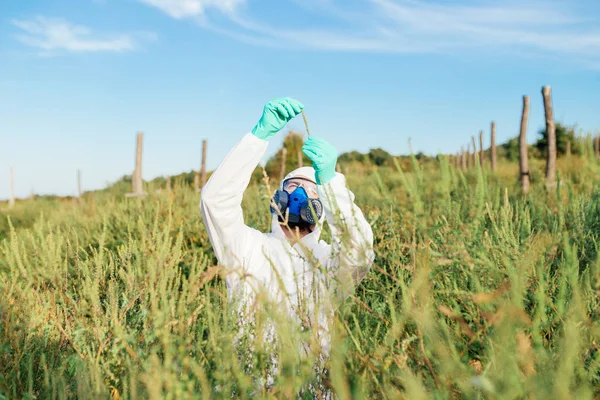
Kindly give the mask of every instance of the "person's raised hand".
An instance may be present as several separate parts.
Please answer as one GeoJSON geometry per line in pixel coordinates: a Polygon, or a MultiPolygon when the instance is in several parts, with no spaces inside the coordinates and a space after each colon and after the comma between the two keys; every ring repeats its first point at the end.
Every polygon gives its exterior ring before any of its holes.
{"type": "Polygon", "coordinates": [[[330,144],[323,139],[313,136],[309,136],[302,148],[303,153],[312,161],[316,174],[316,180],[318,185],[326,185],[336,174],[336,168],[338,155],[336,149],[330,144]]]}
{"type": "Polygon", "coordinates": [[[268,140],[278,132],[285,127],[288,122],[296,116],[301,113],[304,108],[303,104],[296,100],[291,98],[286,97],[284,98],[278,98],[267,103],[264,107],[262,116],[252,131],[252,134],[261,139],[268,140]]]}

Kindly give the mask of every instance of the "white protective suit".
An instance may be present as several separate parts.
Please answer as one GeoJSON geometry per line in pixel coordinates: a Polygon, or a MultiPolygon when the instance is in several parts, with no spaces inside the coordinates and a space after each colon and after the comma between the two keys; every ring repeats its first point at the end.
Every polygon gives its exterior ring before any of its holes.
{"type": "MultiPolygon", "coordinates": [[[[245,225],[241,203],[252,174],[267,149],[268,142],[248,133],[241,140],[229,153],[214,172],[202,191],[200,207],[209,237],[219,263],[229,271],[225,279],[229,297],[250,304],[254,302],[257,291],[265,291],[272,300],[284,306],[292,318],[299,319],[295,308],[304,301],[317,298],[324,299],[326,294],[336,291],[335,299],[325,300],[331,305],[318,312],[320,340],[324,353],[328,353],[329,345],[327,321],[341,300],[346,297],[368,272],[374,259],[372,230],[361,211],[354,203],[354,195],[347,189],[345,177],[339,173],[327,184],[316,188],[324,207],[324,217],[311,233],[305,236],[296,244],[291,246],[275,214],[272,219],[272,231],[266,234],[245,225]],[[332,233],[332,245],[319,240],[323,219],[327,220],[332,233]],[[320,264],[321,268],[315,268],[315,264],[320,264]]],[[[314,180],[314,168],[304,167],[289,174],[286,179],[296,176],[305,176],[314,180]]]]}

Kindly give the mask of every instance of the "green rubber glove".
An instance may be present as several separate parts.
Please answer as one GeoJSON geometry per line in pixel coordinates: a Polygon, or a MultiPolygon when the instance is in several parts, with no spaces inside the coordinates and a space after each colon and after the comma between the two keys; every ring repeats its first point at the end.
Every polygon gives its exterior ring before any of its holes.
{"type": "Polygon", "coordinates": [[[264,107],[262,116],[259,121],[253,129],[252,134],[261,139],[268,140],[278,132],[285,127],[288,122],[296,116],[301,113],[304,107],[299,101],[287,97],[273,100],[267,103],[264,107]]]}
{"type": "Polygon", "coordinates": [[[309,136],[302,148],[303,153],[313,162],[313,167],[316,172],[316,180],[318,185],[326,185],[336,174],[336,169],[338,154],[334,147],[323,139],[313,136],[309,136]]]}

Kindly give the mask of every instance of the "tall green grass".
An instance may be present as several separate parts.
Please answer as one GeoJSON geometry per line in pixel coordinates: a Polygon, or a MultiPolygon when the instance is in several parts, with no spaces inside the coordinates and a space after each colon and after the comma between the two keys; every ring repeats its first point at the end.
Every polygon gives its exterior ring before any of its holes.
{"type": "MultiPolygon", "coordinates": [[[[374,231],[376,260],[369,274],[336,313],[331,356],[323,370],[314,371],[315,354],[301,358],[292,344],[298,335],[310,341],[310,332],[300,332],[270,311],[268,304],[256,304],[258,331],[269,317],[277,326],[280,344],[273,348],[256,335],[256,340],[233,346],[239,328],[198,210],[199,196],[183,185],[140,199],[129,199],[110,191],[89,195],[80,202],[23,201],[1,218],[0,289],[0,399],[205,398],[293,398],[299,394],[307,399],[330,390],[340,398],[471,399],[591,399],[600,397],[600,253],[600,186],[597,177],[600,170],[593,159],[559,159],[560,185],[546,190],[543,180],[543,164],[532,162],[532,191],[526,198],[519,193],[517,165],[501,164],[495,174],[481,167],[462,173],[442,158],[436,168],[422,168],[414,158],[411,170],[349,168],[349,185],[374,231]],[[273,385],[263,385],[269,376],[271,353],[276,355],[280,365],[273,385]]],[[[265,186],[251,185],[244,199],[246,223],[264,231],[269,230],[268,196],[265,186]]]]}

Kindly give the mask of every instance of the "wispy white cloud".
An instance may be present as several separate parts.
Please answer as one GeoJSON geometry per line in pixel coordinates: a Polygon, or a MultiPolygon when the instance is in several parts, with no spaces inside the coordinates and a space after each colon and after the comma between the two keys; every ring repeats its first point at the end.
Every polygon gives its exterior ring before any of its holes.
{"type": "Polygon", "coordinates": [[[246,1],[244,0],[138,0],[144,3],[156,7],[174,18],[202,17],[206,8],[215,8],[227,14],[231,13],[238,7],[246,1]]]}
{"type": "Polygon", "coordinates": [[[409,0],[398,1],[386,0],[370,0],[382,17],[379,21],[389,27],[394,38],[420,38],[426,50],[431,45],[442,43],[442,47],[452,48],[487,47],[508,47],[513,46],[528,47],[532,50],[541,50],[554,52],[587,53],[600,51],[600,29],[586,27],[587,18],[573,14],[567,9],[553,9],[551,5],[537,6],[523,2],[519,5],[489,6],[454,6],[426,3],[409,0]]]}
{"type": "Polygon", "coordinates": [[[461,51],[497,50],[531,55],[568,55],[594,65],[600,61],[600,30],[592,16],[583,14],[573,8],[571,3],[553,3],[530,0],[508,3],[504,0],[439,2],[410,0],[368,0],[359,3],[341,0],[282,0],[297,5],[299,11],[318,14],[318,21],[330,20],[328,27],[310,27],[310,18],[302,19],[308,26],[296,29],[289,28],[290,22],[288,18],[284,27],[260,17],[252,16],[252,7],[240,7],[246,0],[138,0],[159,8],[174,18],[204,17],[205,9],[212,7],[221,11],[228,17],[229,24],[216,26],[203,19],[203,26],[216,31],[250,43],[269,46],[292,45],[312,49],[336,51],[413,53],[453,53],[461,51]]]}
{"type": "Polygon", "coordinates": [[[22,31],[14,36],[23,44],[40,49],[45,54],[51,54],[58,51],[77,52],[125,52],[137,49],[141,40],[151,40],[156,38],[155,34],[147,32],[143,33],[108,35],[100,35],[95,33],[87,27],[70,23],[62,19],[39,17],[27,20],[13,20],[12,23],[22,31]]]}

